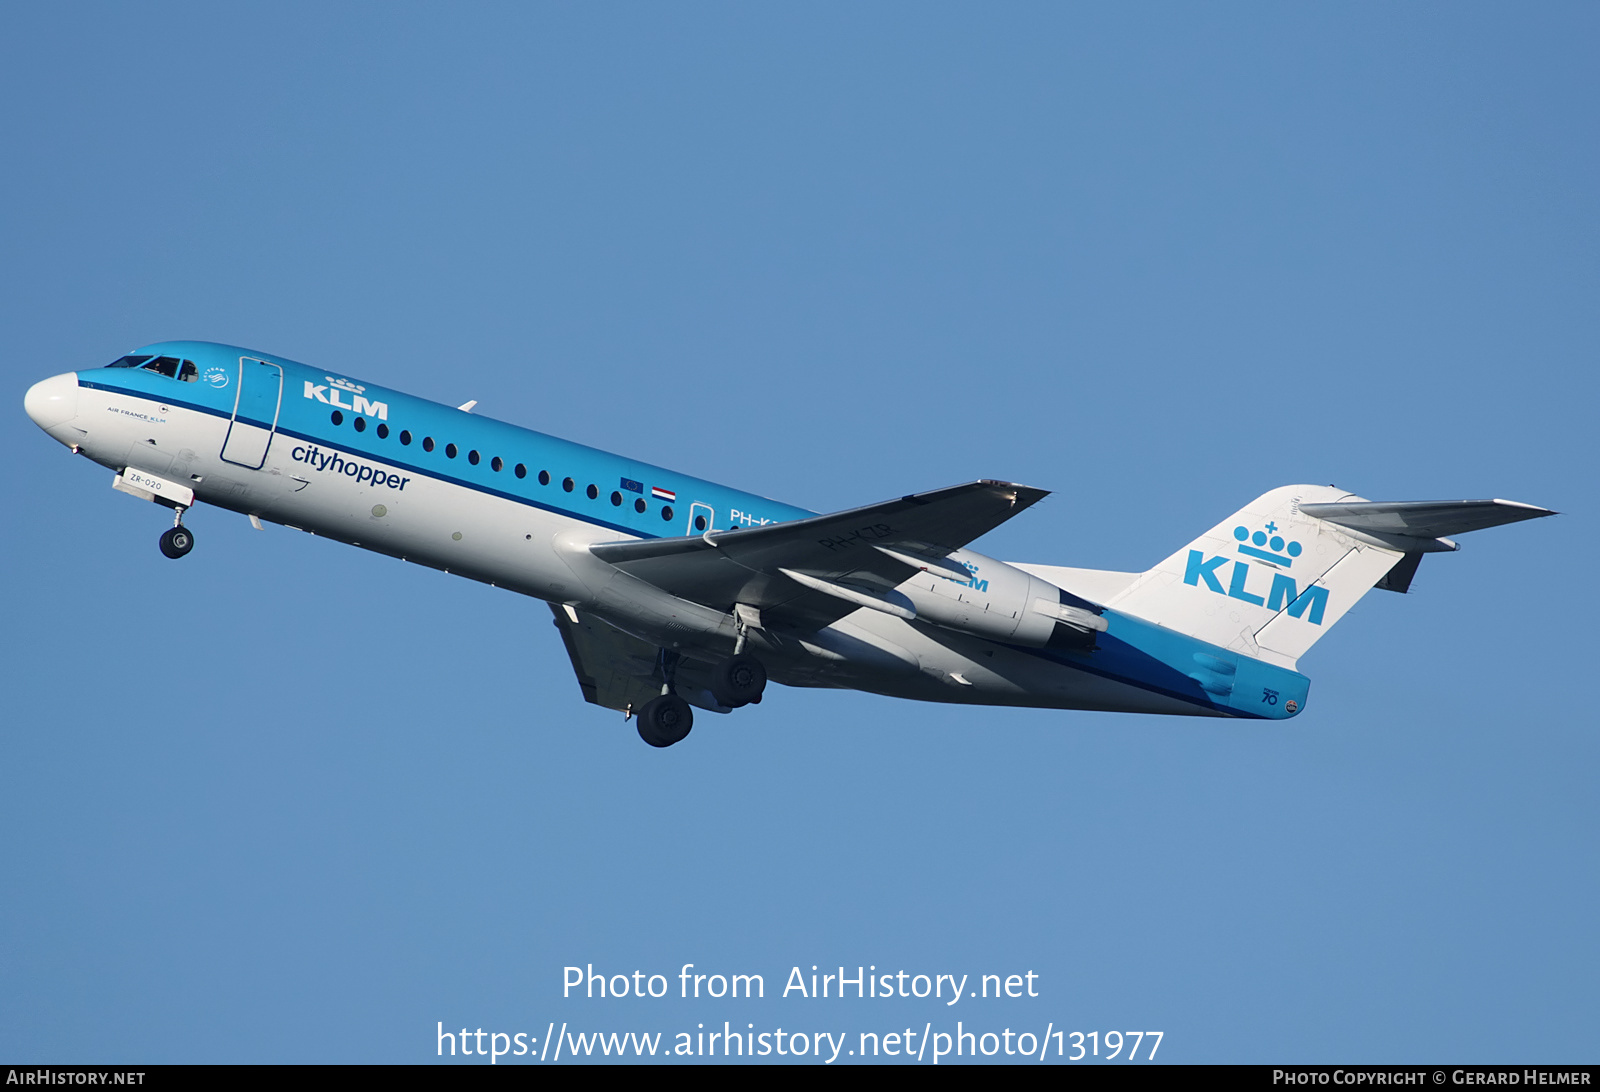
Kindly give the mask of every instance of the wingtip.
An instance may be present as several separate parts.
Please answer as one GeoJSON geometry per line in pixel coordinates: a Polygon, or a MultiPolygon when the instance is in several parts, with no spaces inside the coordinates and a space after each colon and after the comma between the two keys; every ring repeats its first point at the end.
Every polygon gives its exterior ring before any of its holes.
{"type": "Polygon", "coordinates": [[[976,483],[983,487],[1011,494],[1015,502],[1031,504],[1049,495],[1051,491],[1023,484],[990,479],[983,479],[976,483]]]}
{"type": "Polygon", "coordinates": [[[1540,518],[1562,514],[1560,511],[1526,503],[1500,498],[1495,498],[1492,503],[1498,506],[1527,510],[1527,514],[1521,517],[1525,519],[1540,518]]]}

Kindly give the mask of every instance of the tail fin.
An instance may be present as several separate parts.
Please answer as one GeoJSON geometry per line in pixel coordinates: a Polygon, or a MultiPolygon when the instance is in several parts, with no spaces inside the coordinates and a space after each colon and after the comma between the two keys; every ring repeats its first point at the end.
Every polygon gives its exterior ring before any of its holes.
{"type": "Polygon", "coordinates": [[[1372,587],[1405,592],[1422,553],[1455,550],[1457,545],[1443,536],[1555,513],[1546,509],[1500,500],[1439,502],[1370,502],[1330,486],[1284,486],[1266,493],[1140,577],[1105,605],[1242,654],[1290,667],[1372,587]]]}

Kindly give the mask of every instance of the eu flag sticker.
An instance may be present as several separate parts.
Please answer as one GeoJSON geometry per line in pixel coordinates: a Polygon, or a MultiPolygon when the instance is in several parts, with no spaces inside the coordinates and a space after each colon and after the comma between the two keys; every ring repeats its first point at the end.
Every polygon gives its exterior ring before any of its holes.
{"type": "Polygon", "coordinates": [[[620,488],[629,491],[640,494],[644,491],[642,483],[623,477],[620,482],[620,488]]]}

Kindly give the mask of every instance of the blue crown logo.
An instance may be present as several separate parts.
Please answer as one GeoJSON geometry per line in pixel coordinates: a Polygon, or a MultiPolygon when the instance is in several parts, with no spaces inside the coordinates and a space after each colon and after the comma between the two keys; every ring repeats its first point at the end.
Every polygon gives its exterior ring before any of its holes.
{"type": "Polygon", "coordinates": [[[1291,567],[1294,559],[1304,551],[1299,541],[1287,541],[1276,533],[1279,529],[1274,522],[1268,521],[1262,530],[1251,532],[1244,526],[1235,526],[1233,534],[1240,544],[1237,548],[1238,553],[1285,567],[1291,567]]]}

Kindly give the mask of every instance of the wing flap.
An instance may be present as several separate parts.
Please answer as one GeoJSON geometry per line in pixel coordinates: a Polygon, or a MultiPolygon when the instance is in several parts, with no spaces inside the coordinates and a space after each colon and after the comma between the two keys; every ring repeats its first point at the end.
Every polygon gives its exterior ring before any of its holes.
{"type": "MultiPolygon", "coordinates": [[[[661,693],[663,678],[663,651],[653,644],[624,632],[589,611],[579,612],[562,604],[550,604],[555,626],[560,633],[585,701],[617,711],[636,711],[661,693]]],[[[711,692],[711,665],[669,652],[675,691],[693,706],[717,713],[729,712],[711,692]]]]}
{"type": "Polygon", "coordinates": [[[600,706],[621,711],[638,708],[660,693],[661,685],[657,667],[659,651],[656,646],[624,633],[586,612],[581,615],[562,605],[550,604],[555,624],[563,640],[585,700],[600,706]]]}

